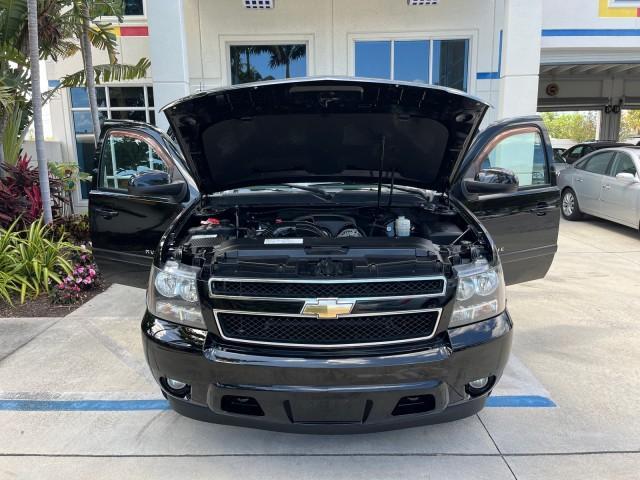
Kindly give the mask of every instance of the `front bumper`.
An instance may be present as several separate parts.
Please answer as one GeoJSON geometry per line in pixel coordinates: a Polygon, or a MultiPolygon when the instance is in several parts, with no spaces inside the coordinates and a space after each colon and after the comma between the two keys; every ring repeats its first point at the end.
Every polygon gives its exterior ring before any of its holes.
{"type": "Polygon", "coordinates": [[[156,380],[163,386],[161,379],[172,378],[191,385],[191,393],[184,398],[176,398],[163,390],[173,408],[183,415],[210,422],[300,433],[363,433],[450,421],[471,415],[482,409],[489,392],[476,397],[470,396],[465,387],[472,380],[487,377],[500,378],[509,355],[512,338],[512,323],[507,311],[493,318],[463,327],[448,330],[444,338],[422,349],[386,354],[308,357],[268,354],[259,351],[239,350],[216,344],[202,332],[155,318],[147,312],[142,323],[143,342],[148,363],[156,380]],[[417,413],[398,414],[398,402],[408,397],[426,399],[426,405],[417,413]],[[227,400],[238,398],[253,398],[261,407],[250,414],[237,413],[227,400]]]}

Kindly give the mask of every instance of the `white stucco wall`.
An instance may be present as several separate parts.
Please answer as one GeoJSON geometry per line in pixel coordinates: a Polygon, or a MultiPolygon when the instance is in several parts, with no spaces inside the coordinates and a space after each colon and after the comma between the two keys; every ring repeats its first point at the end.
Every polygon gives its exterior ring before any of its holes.
{"type": "Polygon", "coordinates": [[[620,30],[640,30],[640,18],[636,16],[613,16],[637,12],[637,6],[624,9],[610,8],[610,0],[543,0],[543,20],[542,55],[544,63],[607,61],[640,61],[640,34],[631,32],[623,35],[620,30]],[[573,35],[566,30],[583,30],[580,34],[573,35]]]}
{"type": "MultiPolygon", "coordinates": [[[[230,84],[229,59],[229,44],[269,42],[303,42],[307,44],[307,75],[354,75],[354,42],[358,39],[470,38],[469,91],[497,106],[498,100],[499,82],[498,78],[476,79],[477,72],[499,72],[499,40],[502,23],[503,0],[446,0],[435,6],[409,6],[405,0],[277,0],[275,8],[270,10],[247,10],[239,0],[177,0],[172,3],[171,14],[167,14],[168,0],[154,0],[149,9],[149,21],[152,43],[156,41],[156,32],[161,32],[162,55],[157,62],[151,50],[154,69],[154,91],[163,99],[169,97],[159,92],[163,88],[170,95],[170,88],[163,84],[168,78],[189,77],[189,91],[195,92],[230,84]],[[174,11],[178,3],[182,5],[186,49],[182,51],[168,44],[179,45],[181,40],[175,23],[178,16],[174,11]],[[172,21],[173,30],[165,24],[172,21]],[[187,62],[183,63],[185,52],[187,62]]],[[[495,111],[490,114],[490,119],[498,116],[495,111]]]]}

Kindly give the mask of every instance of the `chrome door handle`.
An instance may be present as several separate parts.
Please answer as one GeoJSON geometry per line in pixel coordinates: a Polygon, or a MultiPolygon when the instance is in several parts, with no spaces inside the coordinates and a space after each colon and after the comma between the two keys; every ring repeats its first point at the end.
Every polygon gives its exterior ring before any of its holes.
{"type": "Polygon", "coordinates": [[[581,178],[576,178],[575,180],[578,182],[583,182],[583,179],[581,178]]]}
{"type": "Polygon", "coordinates": [[[604,185],[601,187],[608,190],[612,187],[610,185],[604,185]]]}
{"type": "Polygon", "coordinates": [[[555,209],[555,207],[551,206],[545,202],[542,202],[537,204],[535,208],[529,209],[529,212],[534,214],[538,216],[542,216],[546,215],[546,213],[555,209]]]}
{"type": "Polygon", "coordinates": [[[109,220],[118,215],[119,212],[115,210],[105,209],[99,208],[95,208],[94,211],[97,214],[108,220],[109,220]]]}

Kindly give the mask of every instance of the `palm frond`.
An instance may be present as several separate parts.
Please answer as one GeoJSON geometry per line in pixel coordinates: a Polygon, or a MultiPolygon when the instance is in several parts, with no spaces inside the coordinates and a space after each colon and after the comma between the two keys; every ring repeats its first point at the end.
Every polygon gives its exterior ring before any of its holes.
{"type": "MultiPolygon", "coordinates": [[[[150,61],[146,58],[141,58],[136,65],[122,64],[102,64],[94,66],[96,84],[111,82],[115,82],[139,79],[145,77],[150,66],[150,61]]],[[[82,70],[66,76],[61,79],[60,87],[67,87],[86,86],[85,70],[82,70]]]]}
{"type": "Polygon", "coordinates": [[[14,89],[8,86],[0,85],[0,105],[6,110],[10,109],[13,104],[14,98],[14,89]]]}
{"type": "Polygon", "coordinates": [[[23,0],[0,0],[0,43],[7,43],[11,42],[18,37],[21,31],[25,28],[27,12],[27,3],[23,0]]]}
{"type": "Polygon", "coordinates": [[[3,61],[8,62],[12,62],[19,66],[26,67],[29,65],[29,60],[25,53],[18,48],[10,42],[0,42],[0,57],[3,61]]]}
{"type": "Polygon", "coordinates": [[[119,23],[123,22],[124,8],[124,2],[121,0],[94,0],[89,4],[91,18],[93,19],[105,16],[112,16],[117,18],[119,23]]]}
{"type": "Polygon", "coordinates": [[[106,51],[109,57],[109,60],[112,64],[117,62],[117,57],[118,53],[117,48],[118,45],[117,38],[113,30],[112,24],[103,22],[95,22],[90,28],[88,32],[89,42],[97,49],[106,51]]]}
{"type": "Polygon", "coordinates": [[[1,139],[4,158],[5,163],[11,165],[15,165],[18,159],[22,146],[21,132],[24,118],[23,119],[24,111],[18,106],[13,106],[12,110],[10,110],[7,116],[7,122],[1,139]]]}

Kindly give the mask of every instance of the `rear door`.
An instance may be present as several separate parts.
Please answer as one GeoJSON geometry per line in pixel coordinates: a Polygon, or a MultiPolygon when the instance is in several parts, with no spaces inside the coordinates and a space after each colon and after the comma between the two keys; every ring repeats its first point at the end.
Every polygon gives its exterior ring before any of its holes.
{"type": "Polygon", "coordinates": [[[637,200],[640,196],[640,184],[637,179],[637,169],[631,156],[624,152],[617,152],[608,176],[604,177],[602,188],[602,200],[601,205],[603,216],[638,229],[637,221],[638,217],[637,209],[639,204],[637,200]],[[635,180],[615,177],[620,173],[627,173],[634,176],[635,180]]]}
{"type": "Polygon", "coordinates": [[[89,212],[92,243],[96,263],[107,281],[146,288],[150,268],[156,248],[161,237],[175,218],[199,195],[179,154],[169,139],[160,131],[148,125],[129,122],[116,124],[106,124],[97,153],[97,171],[94,175],[92,189],[89,195],[89,212]]]}
{"type": "Polygon", "coordinates": [[[544,277],[552,263],[557,247],[560,197],[555,175],[551,171],[553,155],[548,135],[540,117],[523,117],[500,122],[492,125],[478,135],[458,170],[459,174],[453,178],[453,192],[480,220],[492,236],[500,255],[507,286],[544,277]],[[511,170],[517,175],[519,182],[517,191],[510,193],[486,194],[467,194],[461,184],[463,179],[479,179],[481,170],[496,167],[511,170]]]}
{"type": "Polygon", "coordinates": [[[601,200],[604,180],[614,156],[616,152],[610,151],[603,151],[594,153],[580,163],[576,169],[573,179],[573,186],[578,198],[578,202],[582,211],[588,213],[599,215],[603,214],[602,209],[601,200]]]}

